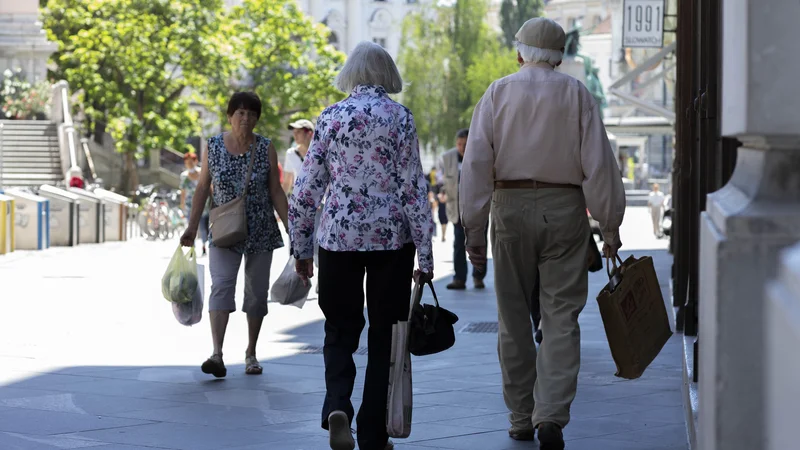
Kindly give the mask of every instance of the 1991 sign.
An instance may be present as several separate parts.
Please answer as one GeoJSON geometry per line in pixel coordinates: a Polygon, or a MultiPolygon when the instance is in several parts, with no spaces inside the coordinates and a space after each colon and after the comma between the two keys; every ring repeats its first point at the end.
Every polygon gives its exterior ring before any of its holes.
{"type": "Polygon", "coordinates": [[[625,0],[623,16],[624,17],[623,28],[623,47],[663,47],[664,0],[625,0]]]}

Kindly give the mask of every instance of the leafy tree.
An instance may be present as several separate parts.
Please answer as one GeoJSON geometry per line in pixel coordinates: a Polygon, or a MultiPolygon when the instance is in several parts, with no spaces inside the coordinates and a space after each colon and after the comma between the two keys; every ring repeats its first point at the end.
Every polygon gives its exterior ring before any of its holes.
{"type": "Polygon", "coordinates": [[[516,50],[501,47],[500,43],[495,42],[486,49],[467,70],[466,83],[466,90],[469,100],[470,107],[464,111],[463,116],[464,120],[470,120],[475,106],[492,82],[516,72],[520,69],[517,60],[516,50]]]}
{"type": "Polygon", "coordinates": [[[446,126],[443,113],[446,109],[446,96],[448,60],[452,46],[446,24],[436,10],[424,10],[408,15],[404,20],[402,28],[403,43],[398,56],[398,61],[405,84],[401,100],[414,114],[417,131],[422,146],[435,152],[441,145],[446,145],[451,136],[446,126]]]}
{"type": "Polygon", "coordinates": [[[214,84],[227,83],[236,67],[235,36],[227,29],[220,0],[50,0],[44,14],[44,25],[50,39],[58,43],[59,49],[53,58],[57,65],[54,76],[66,79],[74,90],[81,93],[87,118],[95,131],[107,128],[126,161],[122,187],[131,191],[138,183],[135,160],[154,150],[170,147],[183,151],[190,149],[186,139],[201,132],[197,114],[189,105],[214,84]]]}
{"type": "Polygon", "coordinates": [[[399,60],[405,81],[410,83],[403,94],[403,100],[415,115],[420,138],[424,145],[435,151],[451,146],[456,130],[469,126],[472,110],[491,82],[516,70],[516,56],[509,50],[500,47],[500,36],[493,32],[485,21],[488,5],[487,0],[459,0],[448,6],[440,6],[409,16],[404,24],[402,46],[399,60]]]}
{"type": "Polygon", "coordinates": [[[502,0],[500,11],[500,19],[504,42],[507,47],[512,47],[515,40],[515,36],[519,29],[528,20],[541,15],[543,8],[543,0],[502,0]]]}
{"type": "MultiPolygon", "coordinates": [[[[328,105],[345,97],[333,85],[333,79],[344,62],[344,54],[338,51],[328,43],[329,30],[322,25],[313,23],[298,7],[295,2],[282,0],[245,0],[244,4],[232,10],[235,34],[240,37],[245,75],[236,85],[239,90],[254,90],[263,102],[262,116],[256,128],[257,132],[277,139],[290,117],[304,116],[312,120],[328,105]]],[[[221,119],[225,119],[224,110],[228,95],[218,92],[221,119]]]]}

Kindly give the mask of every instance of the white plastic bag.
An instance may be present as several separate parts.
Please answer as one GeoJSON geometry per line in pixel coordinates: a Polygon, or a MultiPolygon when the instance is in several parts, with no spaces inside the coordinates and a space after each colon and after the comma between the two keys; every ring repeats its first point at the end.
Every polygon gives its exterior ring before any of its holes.
{"type": "Polygon", "coordinates": [[[202,318],[202,314],[204,305],[204,271],[205,269],[203,265],[197,264],[197,274],[198,286],[191,303],[172,303],[173,314],[179,323],[186,326],[191,326],[200,322],[202,318]]]}
{"type": "Polygon", "coordinates": [[[191,248],[187,254],[183,254],[183,247],[179,245],[174,254],[162,279],[162,293],[165,299],[174,303],[191,303],[198,288],[197,269],[196,256],[194,248],[191,248]]]}
{"type": "Polygon", "coordinates": [[[409,328],[408,321],[400,321],[392,326],[392,337],[388,396],[387,403],[387,433],[390,437],[399,438],[408,438],[411,432],[413,401],[411,365],[411,358],[408,349],[408,332],[409,328]]]}
{"type": "Polygon", "coordinates": [[[279,277],[273,284],[271,288],[269,301],[285,305],[290,305],[302,308],[307,299],[311,286],[309,282],[307,286],[295,270],[295,260],[291,255],[283,271],[279,277]]]}

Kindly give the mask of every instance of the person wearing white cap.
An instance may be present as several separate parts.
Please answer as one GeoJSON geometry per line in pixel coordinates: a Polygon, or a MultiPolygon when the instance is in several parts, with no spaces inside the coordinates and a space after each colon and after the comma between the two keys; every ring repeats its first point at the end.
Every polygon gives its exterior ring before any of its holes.
{"type": "Polygon", "coordinates": [[[570,406],[575,397],[580,363],[580,331],[577,318],[586,304],[588,291],[587,260],[589,226],[586,217],[586,206],[600,223],[605,238],[604,254],[613,258],[621,245],[619,230],[625,211],[625,195],[616,160],[608,140],[597,103],[586,87],[574,78],[554,70],[561,63],[566,37],[563,29],[550,19],[537,18],[527,21],[516,35],[520,71],[492,83],[474,109],[462,170],[459,200],[468,253],[474,265],[487,265],[484,228],[491,211],[492,221],[491,236],[499,320],[498,347],[505,402],[510,411],[510,438],[532,441],[537,430],[541,450],[563,450],[564,444],[562,430],[570,420],[570,406]],[[537,355],[531,324],[531,297],[539,269],[541,324],[544,338],[537,355]]]}
{"type": "Polygon", "coordinates": [[[284,173],[283,187],[285,192],[291,194],[297,175],[299,174],[308,149],[314,134],[314,126],[311,121],[303,118],[289,124],[288,129],[292,131],[295,142],[295,145],[286,151],[283,167],[284,173]]]}

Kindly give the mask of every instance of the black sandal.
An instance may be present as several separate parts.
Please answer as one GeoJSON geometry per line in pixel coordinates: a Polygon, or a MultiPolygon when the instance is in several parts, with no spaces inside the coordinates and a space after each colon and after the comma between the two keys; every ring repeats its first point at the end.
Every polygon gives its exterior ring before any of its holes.
{"type": "Polygon", "coordinates": [[[227,375],[227,370],[222,359],[222,355],[213,355],[203,363],[201,367],[202,372],[207,374],[211,374],[217,378],[223,378],[227,375]]]}

